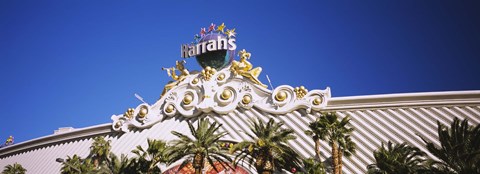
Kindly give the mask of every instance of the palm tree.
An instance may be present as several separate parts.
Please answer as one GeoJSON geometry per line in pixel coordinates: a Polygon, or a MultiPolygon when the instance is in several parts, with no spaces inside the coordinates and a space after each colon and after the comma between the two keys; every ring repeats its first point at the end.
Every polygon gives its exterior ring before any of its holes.
{"type": "Polygon", "coordinates": [[[78,174],[87,172],[91,172],[93,171],[95,167],[92,164],[90,159],[85,159],[85,160],[76,155],[71,156],[73,157],[67,156],[67,157],[66,161],[62,162],[61,173],[64,174],[78,174]]]}
{"type": "Polygon", "coordinates": [[[218,171],[214,164],[214,161],[218,161],[224,168],[229,167],[233,169],[230,164],[224,162],[232,162],[231,158],[224,154],[223,150],[220,149],[218,142],[221,138],[227,134],[226,132],[222,132],[216,133],[222,125],[214,121],[211,125],[208,119],[202,118],[198,121],[197,129],[194,128],[191,122],[188,122],[189,129],[193,137],[193,139],[188,136],[178,132],[172,130],[172,134],[178,137],[180,139],[172,141],[172,149],[168,154],[170,158],[170,163],[173,163],[185,157],[185,159],[179,168],[180,171],[184,167],[191,161],[195,170],[195,174],[200,174],[203,168],[206,160],[218,173],[218,171]]]}
{"type": "MultiPolygon", "coordinates": [[[[73,157],[67,156],[67,160],[63,162],[62,163],[61,172],[62,174],[66,174],[81,173],[80,168],[83,162],[81,158],[75,154],[73,157]]],[[[61,162],[60,160],[59,162],[61,162]]]]}
{"type": "Polygon", "coordinates": [[[305,133],[306,135],[311,136],[313,140],[315,143],[315,151],[316,157],[318,161],[321,161],[321,150],[320,137],[324,137],[326,136],[325,134],[326,132],[321,130],[320,123],[317,121],[313,121],[308,126],[310,130],[306,130],[305,133]]]}
{"type": "Polygon", "coordinates": [[[89,157],[93,159],[95,167],[99,167],[104,162],[107,160],[108,160],[108,156],[110,153],[111,147],[110,143],[112,142],[109,140],[108,141],[102,136],[98,136],[100,137],[95,137],[93,142],[90,147],[90,152],[89,157]]]}
{"type": "Polygon", "coordinates": [[[323,135],[318,137],[321,138],[319,139],[328,141],[332,149],[332,155],[333,163],[332,165],[334,174],[341,174],[342,163],[340,162],[342,153],[354,153],[355,145],[351,140],[348,135],[352,133],[354,129],[347,127],[350,121],[349,115],[345,117],[340,121],[335,113],[325,113],[315,121],[318,122],[319,133],[316,135],[323,135]],[[339,147],[339,144],[345,146],[343,147],[339,147]]]}
{"type": "Polygon", "coordinates": [[[422,137],[422,140],[426,143],[426,147],[429,152],[441,161],[435,161],[434,170],[439,173],[460,173],[458,174],[480,173],[480,124],[473,126],[469,126],[467,118],[460,122],[461,121],[455,117],[449,128],[437,121],[438,129],[438,135],[441,147],[436,147],[434,143],[428,142],[422,137]]]}
{"type": "Polygon", "coordinates": [[[257,172],[261,174],[270,174],[274,172],[274,170],[280,171],[284,169],[288,171],[294,168],[300,168],[301,161],[298,155],[290,146],[285,143],[296,138],[293,134],[293,130],[282,128],[284,122],[276,123],[271,117],[266,125],[261,121],[251,119],[249,127],[253,134],[247,133],[247,135],[253,140],[247,141],[243,141],[237,144],[230,149],[231,153],[239,151],[233,163],[236,165],[241,161],[245,160],[256,168],[257,172]]]}
{"type": "Polygon", "coordinates": [[[352,156],[352,155],[356,153],[356,146],[355,142],[352,141],[350,135],[347,135],[342,138],[340,138],[338,142],[339,144],[339,156],[338,154],[339,160],[338,159],[339,165],[339,172],[340,174],[342,173],[343,161],[342,159],[344,155],[347,158],[352,156]]]}
{"type": "Polygon", "coordinates": [[[309,158],[307,159],[303,159],[303,171],[297,172],[295,173],[300,174],[326,174],[326,172],[323,163],[313,158],[309,158]]]}
{"type": "Polygon", "coordinates": [[[148,148],[146,150],[141,147],[142,146],[137,146],[136,149],[132,150],[132,153],[137,154],[136,163],[140,165],[139,171],[150,174],[153,173],[161,173],[160,169],[157,165],[161,163],[167,163],[168,161],[168,156],[167,151],[169,147],[168,147],[166,142],[162,140],[153,140],[149,139],[147,140],[148,144],[148,148]]]}
{"type": "Polygon", "coordinates": [[[10,164],[6,166],[5,167],[2,173],[3,174],[25,174],[27,170],[20,164],[16,163],[15,163],[12,165],[10,164]]]}
{"type": "Polygon", "coordinates": [[[370,174],[404,174],[421,173],[426,171],[426,168],[424,164],[426,156],[426,153],[422,152],[419,148],[409,146],[405,143],[399,144],[394,145],[392,142],[388,141],[387,146],[382,142],[381,148],[373,152],[376,163],[368,166],[377,166],[374,170],[369,171],[370,174]]]}
{"type": "Polygon", "coordinates": [[[94,173],[99,174],[124,174],[137,173],[141,173],[141,172],[135,165],[134,160],[129,158],[126,155],[122,154],[121,155],[119,159],[114,153],[110,153],[109,156],[108,160],[97,168],[94,172],[94,173]]]}

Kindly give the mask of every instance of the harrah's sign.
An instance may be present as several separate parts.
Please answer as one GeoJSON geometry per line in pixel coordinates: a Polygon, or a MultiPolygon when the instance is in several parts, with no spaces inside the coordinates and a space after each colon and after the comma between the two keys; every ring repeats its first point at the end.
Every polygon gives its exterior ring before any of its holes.
{"type": "Polygon", "coordinates": [[[206,53],[207,52],[221,50],[235,50],[237,46],[235,42],[236,42],[235,38],[222,38],[221,36],[217,36],[217,39],[214,39],[206,41],[201,42],[193,45],[183,44],[181,47],[181,56],[182,58],[186,58],[195,56],[206,53]]]}

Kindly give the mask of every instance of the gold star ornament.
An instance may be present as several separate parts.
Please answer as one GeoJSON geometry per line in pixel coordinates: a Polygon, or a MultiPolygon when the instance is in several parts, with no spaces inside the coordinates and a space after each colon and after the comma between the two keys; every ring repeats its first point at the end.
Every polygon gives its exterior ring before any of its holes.
{"type": "Polygon", "coordinates": [[[228,28],[226,32],[225,33],[225,35],[226,33],[229,38],[234,37],[236,37],[235,29],[229,30],[228,28]]]}
{"type": "Polygon", "coordinates": [[[226,26],[225,26],[223,22],[221,25],[217,27],[217,31],[222,31],[220,32],[224,33],[224,30],[226,26]]]}

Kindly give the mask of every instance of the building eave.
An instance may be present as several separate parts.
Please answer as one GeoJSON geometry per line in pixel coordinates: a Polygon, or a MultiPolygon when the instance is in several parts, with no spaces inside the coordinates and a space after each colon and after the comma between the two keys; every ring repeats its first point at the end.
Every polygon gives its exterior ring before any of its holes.
{"type": "MultiPolygon", "coordinates": [[[[361,109],[382,108],[411,107],[416,107],[434,105],[443,106],[463,104],[480,104],[480,90],[473,90],[471,91],[458,91],[436,92],[407,93],[393,94],[369,95],[341,97],[333,97],[329,100],[325,111],[361,109]]],[[[80,138],[112,133],[112,122],[98,125],[83,128],[79,128],[72,131],[59,134],[48,135],[9,146],[4,147],[0,149],[0,159],[11,154],[23,151],[27,151],[32,148],[61,142],[74,140],[80,138]]]]}
{"type": "Polygon", "coordinates": [[[72,131],[58,134],[54,134],[41,137],[30,140],[16,144],[4,147],[0,149],[0,159],[10,155],[27,151],[36,148],[49,145],[50,144],[55,144],[63,142],[73,141],[80,138],[87,137],[95,136],[112,133],[111,127],[111,123],[102,124],[88,127],[80,128],[76,129],[72,131]]]}
{"type": "Polygon", "coordinates": [[[343,110],[360,109],[383,108],[413,107],[428,106],[434,105],[441,106],[457,105],[461,104],[465,105],[472,104],[480,104],[480,90],[472,90],[470,91],[458,91],[436,92],[405,93],[395,94],[368,95],[360,96],[336,97],[332,97],[328,102],[327,106],[324,110],[343,110]]]}

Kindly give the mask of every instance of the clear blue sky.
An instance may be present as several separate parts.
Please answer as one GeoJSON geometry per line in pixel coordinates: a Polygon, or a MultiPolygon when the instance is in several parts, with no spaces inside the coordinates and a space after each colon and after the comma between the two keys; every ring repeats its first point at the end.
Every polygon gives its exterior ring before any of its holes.
{"type": "MultiPolygon", "coordinates": [[[[212,22],[218,24],[225,22],[228,28],[237,28],[237,46],[252,53],[251,63],[264,68],[260,80],[267,83],[265,75],[269,75],[274,86],[286,84],[294,87],[303,85],[309,89],[323,89],[331,86],[333,96],[339,96],[480,89],[480,1],[442,1],[438,0],[410,1],[328,1],[246,2],[208,0],[202,1],[108,1],[104,0],[92,1],[63,0],[45,1],[2,0],[0,4],[0,106],[1,114],[0,141],[4,141],[9,135],[14,135],[16,142],[27,140],[51,134],[59,127],[71,126],[77,128],[111,122],[111,114],[120,114],[130,107],[135,107],[140,103],[133,95],[138,92],[149,103],[155,102],[169,78],[161,68],[173,66],[176,60],[180,60],[180,45],[191,42],[195,34],[212,22]]],[[[187,59],[187,68],[199,69],[194,59],[187,59]]]]}

